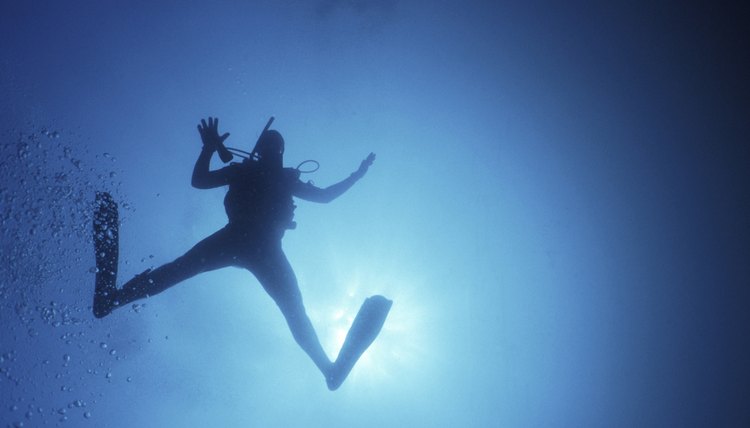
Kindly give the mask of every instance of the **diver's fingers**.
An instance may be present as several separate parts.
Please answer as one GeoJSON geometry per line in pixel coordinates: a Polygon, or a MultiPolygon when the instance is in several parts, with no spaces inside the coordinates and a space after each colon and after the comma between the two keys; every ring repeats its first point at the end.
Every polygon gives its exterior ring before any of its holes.
{"type": "Polygon", "coordinates": [[[204,130],[207,128],[208,128],[208,124],[207,126],[205,119],[201,119],[201,124],[204,130]]]}
{"type": "Polygon", "coordinates": [[[223,134],[220,138],[220,142],[222,142],[222,143],[229,137],[230,133],[227,133],[223,134]]]}

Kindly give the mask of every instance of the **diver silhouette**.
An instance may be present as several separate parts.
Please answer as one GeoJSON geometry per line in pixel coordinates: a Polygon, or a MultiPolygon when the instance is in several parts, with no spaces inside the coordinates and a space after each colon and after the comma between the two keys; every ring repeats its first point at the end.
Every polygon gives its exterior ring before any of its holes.
{"type": "Polygon", "coordinates": [[[335,390],[341,385],[358,359],[379,334],[393,302],[381,296],[373,296],[365,300],[335,361],[328,358],[307,315],[295,275],[282,249],[281,241],[286,230],[295,228],[293,197],[314,202],[327,203],[343,194],[365,175],[376,157],[372,152],[361,163],[358,169],[347,178],[326,188],[320,188],[300,180],[300,170],[283,167],[284,140],[278,131],[268,129],[273,119],[269,120],[252,151],[244,161],[211,171],[210,163],[213,153],[218,151],[223,161],[228,162],[232,157],[223,144],[230,134],[218,135],[218,118],[209,117],[198,125],[203,147],[193,169],[192,185],[200,190],[228,186],[224,202],[229,224],[204,239],[182,256],[153,270],[149,269],[131,279],[118,289],[116,285],[118,262],[118,239],[119,229],[117,205],[107,192],[98,192],[94,220],[94,240],[97,268],[95,289],[92,310],[97,318],[105,317],[115,309],[140,299],[155,295],[182,281],[201,273],[229,266],[245,268],[253,274],[280,309],[297,344],[305,351],[325,377],[329,390],[335,390]]]}

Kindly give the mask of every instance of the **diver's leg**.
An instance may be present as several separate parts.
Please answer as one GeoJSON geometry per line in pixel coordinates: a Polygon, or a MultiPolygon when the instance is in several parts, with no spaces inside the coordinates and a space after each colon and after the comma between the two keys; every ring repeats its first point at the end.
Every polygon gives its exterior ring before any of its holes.
{"type": "Polygon", "coordinates": [[[296,342],[308,355],[326,378],[328,377],[332,364],[322,347],[310,320],[306,313],[295,274],[280,247],[269,254],[264,254],[264,259],[260,262],[254,263],[249,267],[266,291],[270,295],[281,310],[296,342]]]}
{"type": "Polygon", "coordinates": [[[231,235],[225,228],[206,238],[197,244],[185,254],[171,262],[152,270],[148,270],[141,274],[137,275],[116,292],[116,302],[112,309],[132,302],[139,299],[155,295],[178,283],[201,273],[231,265],[234,260],[231,235]]]}

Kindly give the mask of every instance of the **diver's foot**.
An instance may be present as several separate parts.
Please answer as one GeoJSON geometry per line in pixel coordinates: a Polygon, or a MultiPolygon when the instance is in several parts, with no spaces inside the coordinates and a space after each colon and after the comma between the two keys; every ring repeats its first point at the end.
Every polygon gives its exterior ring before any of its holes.
{"type": "Polygon", "coordinates": [[[342,385],[348,374],[351,368],[346,373],[342,375],[342,374],[334,362],[331,369],[326,377],[327,386],[330,391],[334,391],[338,389],[342,385]]]}
{"type": "Polygon", "coordinates": [[[332,390],[331,388],[333,377],[333,373],[335,369],[335,364],[334,362],[330,362],[325,369],[322,369],[323,374],[329,389],[332,390]]]}
{"type": "Polygon", "coordinates": [[[92,309],[95,316],[101,318],[109,314],[117,305],[116,297],[117,293],[116,285],[119,251],[119,232],[118,209],[117,204],[108,192],[97,192],[96,195],[93,228],[93,236],[96,265],[96,272],[95,289],[92,309]]]}
{"type": "Polygon", "coordinates": [[[144,297],[148,297],[148,292],[153,286],[154,282],[150,275],[153,270],[149,268],[134,277],[123,285],[119,292],[120,302],[117,304],[126,304],[144,297]]]}
{"type": "Polygon", "coordinates": [[[385,297],[377,295],[366,299],[355,318],[337,358],[326,377],[327,385],[330,391],[338,389],[347,377],[360,357],[368,348],[379,334],[390,310],[393,302],[385,297]]]}
{"type": "MultiPolygon", "coordinates": [[[[101,318],[110,314],[113,310],[122,305],[138,299],[143,290],[147,290],[153,282],[149,275],[152,269],[148,269],[137,275],[127,282],[118,290],[114,285],[110,286],[103,286],[101,290],[97,289],[94,296],[94,303],[93,310],[94,314],[97,318],[101,318]]],[[[96,285],[99,286],[99,281],[96,285]]]]}
{"type": "Polygon", "coordinates": [[[116,288],[109,289],[109,286],[108,288],[100,290],[98,286],[95,292],[92,309],[93,313],[96,318],[102,318],[108,315],[117,307],[118,303],[116,297],[117,292],[116,288]]]}

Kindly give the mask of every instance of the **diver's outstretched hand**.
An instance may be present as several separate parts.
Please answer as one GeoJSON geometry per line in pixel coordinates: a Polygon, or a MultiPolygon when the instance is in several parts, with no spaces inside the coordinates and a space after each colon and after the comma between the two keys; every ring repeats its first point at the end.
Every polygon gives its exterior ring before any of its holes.
{"type": "Polygon", "coordinates": [[[220,136],[218,132],[218,118],[208,117],[208,124],[205,119],[202,119],[200,124],[197,127],[201,137],[204,147],[205,148],[211,150],[217,150],[220,144],[222,144],[229,137],[230,133],[226,133],[220,136]]]}
{"type": "Polygon", "coordinates": [[[376,156],[375,154],[371,152],[367,157],[367,158],[362,161],[359,168],[358,169],[353,175],[357,177],[358,179],[363,177],[366,173],[374,161],[376,156]]]}

